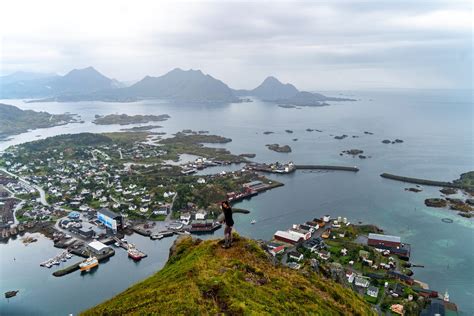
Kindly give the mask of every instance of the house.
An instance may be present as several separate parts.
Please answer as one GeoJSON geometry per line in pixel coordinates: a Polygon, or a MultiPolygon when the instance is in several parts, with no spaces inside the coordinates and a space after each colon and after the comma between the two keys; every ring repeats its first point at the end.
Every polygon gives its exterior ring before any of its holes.
{"type": "Polygon", "coordinates": [[[355,277],[355,273],[352,271],[347,271],[346,273],[346,277],[349,283],[352,284],[354,281],[355,277]]]}
{"type": "Polygon", "coordinates": [[[274,235],[274,237],[275,239],[286,243],[295,244],[302,240],[301,236],[297,235],[290,231],[277,231],[274,235]]]}
{"type": "Polygon", "coordinates": [[[298,261],[300,261],[304,258],[303,254],[300,253],[295,251],[292,251],[288,253],[288,257],[291,259],[298,261]]]}
{"type": "Polygon", "coordinates": [[[319,258],[321,258],[323,260],[328,260],[330,257],[330,252],[325,250],[320,250],[318,253],[319,258]]]}
{"type": "Polygon", "coordinates": [[[207,212],[204,210],[200,210],[196,212],[195,217],[196,220],[205,220],[207,215],[207,212]]]}
{"type": "Polygon", "coordinates": [[[354,283],[356,286],[365,288],[369,287],[369,285],[370,283],[368,278],[366,277],[360,276],[356,276],[354,280],[354,283]]]}
{"type": "Polygon", "coordinates": [[[391,305],[390,309],[393,313],[401,315],[404,315],[404,306],[400,304],[395,304],[391,305]]]}
{"type": "Polygon", "coordinates": [[[284,245],[280,245],[280,246],[273,248],[269,251],[271,255],[275,256],[274,257],[279,254],[283,253],[285,249],[285,246],[284,245]]]}
{"type": "Polygon", "coordinates": [[[293,269],[297,270],[301,268],[301,265],[297,263],[293,262],[289,262],[288,264],[288,268],[289,267],[293,269]]]}
{"type": "Polygon", "coordinates": [[[309,240],[311,237],[311,232],[304,230],[300,228],[292,228],[288,230],[290,232],[301,237],[304,240],[309,240]]]}
{"type": "Polygon", "coordinates": [[[366,295],[376,298],[378,297],[379,288],[378,288],[374,286],[369,286],[366,293],[368,294],[366,295]]]}
{"type": "Polygon", "coordinates": [[[191,214],[189,213],[183,213],[182,215],[181,213],[180,219],[183,224],[188,225],[191,219],[191,214]]]}

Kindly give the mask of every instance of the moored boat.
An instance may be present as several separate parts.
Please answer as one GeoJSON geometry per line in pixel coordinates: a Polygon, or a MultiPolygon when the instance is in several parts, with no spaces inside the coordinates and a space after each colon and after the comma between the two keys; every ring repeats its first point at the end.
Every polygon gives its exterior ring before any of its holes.
{"type": "Polygon", "coordinates": [[[98,266],[99,264],[97,257],[90,257],[88,258],[79,264],[80,271],[89,271],[93,268],[98,266]]]}

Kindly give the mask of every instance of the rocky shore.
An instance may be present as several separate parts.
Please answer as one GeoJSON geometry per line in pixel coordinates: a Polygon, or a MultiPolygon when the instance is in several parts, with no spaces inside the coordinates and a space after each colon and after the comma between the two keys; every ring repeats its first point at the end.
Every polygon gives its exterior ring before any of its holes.
{"type": "Polygon", "coordinates": [[[283,153],[290,153],[292,150],[290,146],[288,145],[270,144],[266,144],[267,148],[273,151],[283,153]]]}

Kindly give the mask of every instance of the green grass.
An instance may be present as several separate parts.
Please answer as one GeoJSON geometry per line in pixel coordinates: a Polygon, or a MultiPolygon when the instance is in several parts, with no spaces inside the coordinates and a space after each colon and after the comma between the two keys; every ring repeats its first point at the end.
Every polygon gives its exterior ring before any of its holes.
{"type": "Polygon", "coordinates": [[[238,237],[232,249],[222,249],[216,240],[201,241],[185,237],[180,239],[167,263],[163,269],[147,279],[135,285],[113,298],[83,313],[83,315],[150,315],[157,314],[180,315],[214,315],[218,314],[249,315],[371,315],[375,314],[369,305],[356,293],[307,270],[304,276],[301,272],[278,266],[273,266],[260,246],[254,241],[238,237]]]}

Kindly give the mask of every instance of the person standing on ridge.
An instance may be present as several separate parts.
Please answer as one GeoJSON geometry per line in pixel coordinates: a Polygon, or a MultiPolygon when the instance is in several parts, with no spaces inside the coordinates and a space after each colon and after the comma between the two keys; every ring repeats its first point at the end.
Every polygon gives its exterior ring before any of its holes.
{"type": "Polygon", "coordinates": [[[224,233],[224,243],[223,248],[227,248],[231,247],[232,243],[232,230],[234,223],[232,216],[232,209],[228,201],[223,201],[221,204],[221,208],[224,214],[224,220],[223,220],[225,224],[224,233]]]}

